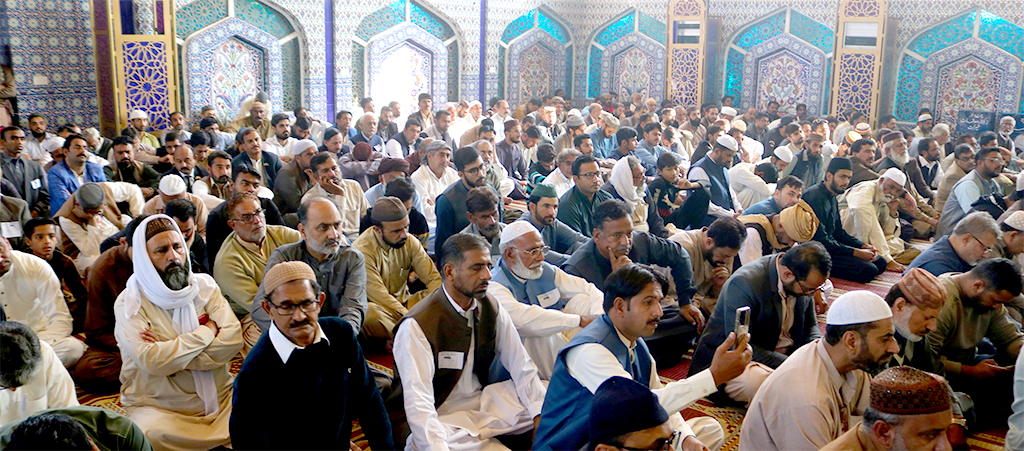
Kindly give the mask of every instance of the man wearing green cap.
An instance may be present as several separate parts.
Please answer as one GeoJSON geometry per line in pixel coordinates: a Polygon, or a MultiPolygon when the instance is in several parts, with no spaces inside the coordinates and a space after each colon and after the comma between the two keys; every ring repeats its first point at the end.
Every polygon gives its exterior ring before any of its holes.
{"type": "Polygon", "coordinates": [[[529,213],[520,217],[519,221],[527,221],[540,231],[544,244],[551,248],[544,260],[558,267],[568,260],[568,256],[587,241],[587,237],[574,230],[556,218],[558,211],[559,200],[555,188],[551,185],[540,183],[532,191],[527,204],[529,213]]]}

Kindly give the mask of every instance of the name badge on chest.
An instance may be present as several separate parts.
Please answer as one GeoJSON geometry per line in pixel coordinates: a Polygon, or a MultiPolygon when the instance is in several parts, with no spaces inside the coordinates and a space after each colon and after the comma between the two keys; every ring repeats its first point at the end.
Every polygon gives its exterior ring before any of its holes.
{"type": "Polygon", "coordinates": [[[544,293],[540,294],[536,297],[540,306],[546,308],[551,306],[559,302],[560,298],[560,291],[556,288],[544,293]]]}
{"type": "Polygon", "coordinates": [[[6,222],[0,223],[0,236],[7,238],[18,238],[23,235],[22,228],[20,223],[15,221],[10,222],[6,222]]]}
{"type": "Polygon", "coordinates": [[[465,355],[463,352],[451,351],[441,351],[438,355],[438,369],[459,370],[463,370],[465,355]]]}
{"type": "Polygon", "coordinates": [[[35,179],[30,182],[30,186],[33,190],[37,190],[41,188],[41,180],[37,178],[38,179],[35,179]]]}

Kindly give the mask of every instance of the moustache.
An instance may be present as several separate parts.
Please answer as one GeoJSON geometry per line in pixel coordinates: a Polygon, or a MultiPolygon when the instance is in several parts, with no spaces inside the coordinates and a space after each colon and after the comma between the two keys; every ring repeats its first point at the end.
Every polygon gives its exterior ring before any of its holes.
{"type": "Polygon", "coordinates": [[[620,246],[615,249],[615,253],[618,255],[623,255],[628,254],[631,249],[631,246],[620,246]]]}
{"type": "Polygon", "coordinates": [[[647,324],[653,325],[656,326],[660,323],[660,318],[656,318],[647,322],[647,324]]]}
{"type": "Polygon", "coordinates": [[[218,183],[224,184],[229,182],[231,180],[229,175],[223,175],[216,178],[215,181],[218,183]]]}
{"type": "Polygon", "coordinates": [[[295,322],[294,321],[289,323],[289,328],[297,328],[306,326],[310,324],[311,324],[311,320],[308,316],[307,318],[301,321],[295,322]]]}
{"type": "Polygon", "coordinates": [[[341,244],[340,239],[329,239],[324,242],[324,246],[327,247],[331,247],[338,246],[341,244]]]}

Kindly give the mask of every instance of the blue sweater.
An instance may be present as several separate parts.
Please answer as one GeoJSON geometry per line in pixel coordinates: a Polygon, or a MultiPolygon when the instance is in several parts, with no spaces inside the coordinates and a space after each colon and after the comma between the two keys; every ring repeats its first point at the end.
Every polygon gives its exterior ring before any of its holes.
{"type": "Polygon", "coordinates": [[[949,236],[944,236],[938,240],[931,246],[916,257],[907,268],[908,272],[911,268],[919,267],[937,276],[951,272],[966,272],[971,270],[973,266],[961,258],[956,252],[949,240],[949,236]]]}

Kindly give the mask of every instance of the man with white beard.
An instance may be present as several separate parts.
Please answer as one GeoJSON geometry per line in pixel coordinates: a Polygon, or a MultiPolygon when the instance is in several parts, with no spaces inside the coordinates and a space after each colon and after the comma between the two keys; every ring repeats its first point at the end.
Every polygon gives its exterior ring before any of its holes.
{"type": "Polygon", "coordinates": [[[501,258],[491,273],[492,283],[487,290],[508,312],[522,339],[528,354],[537,366],[539,377],[543,380],[550,380],[558,353],[575,333],[603,314],[603,293],[594,285],[579,277],[570,275],[543,260],[548,249],[536,227],[526,221],[513,221],[502,230],[500,244],[501,258]]]}
{"type": "Polygon", "coordinates": [[[875,167],[875,171],[880,174],[891,168],[895,168],[905,173],[907,177],[903,184],[904,188],[909,194],[908,202],[900,205],[901,221],[910,222],[913,226],[914,236],[918,238],[927,238],[931,236],[939,224],[939,211],[930,206],[911,181],[916,178],[923,177],[919,165],[911,165],[908,149],[908,143],[902,132],[897,131],[886,134],[882,138],[882,151],[885,158],[875,167]]]}

